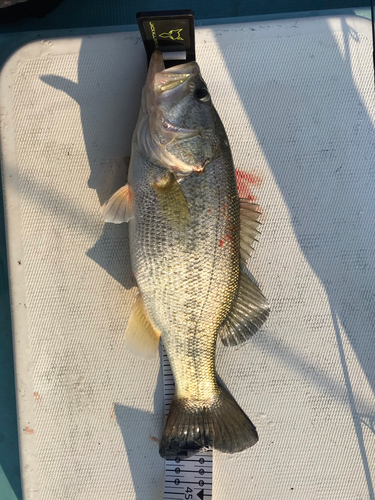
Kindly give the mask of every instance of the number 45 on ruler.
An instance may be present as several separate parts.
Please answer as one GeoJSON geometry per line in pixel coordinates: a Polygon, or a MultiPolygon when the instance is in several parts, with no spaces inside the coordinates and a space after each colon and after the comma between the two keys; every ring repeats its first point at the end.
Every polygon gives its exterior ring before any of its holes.
{"type": "MultiPolygon", "coordinates": [[[[185,497],[183,497],[187,500],[192,500],[193,498],[193,490],[189,487],[187,487],[185,491],[185,497]]],[[[204,490],[202,489],[198,494],[197,492],[197,497],[201,500],[203,500],[204,496],[204,490]]]]}

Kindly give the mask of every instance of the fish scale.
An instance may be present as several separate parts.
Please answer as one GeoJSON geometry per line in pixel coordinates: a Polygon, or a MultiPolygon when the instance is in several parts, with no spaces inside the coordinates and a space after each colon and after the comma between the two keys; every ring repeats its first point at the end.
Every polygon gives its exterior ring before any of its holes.
{"type": "Polygon", "coordinates": [[[191,222],[187,231],[183,228],[184,236],[178,235],[178,228],[168,227],[158,209],[157,197],[152,187],[147,190],[160,175],[160,167],[145,162],[146,175],[140,176],[139,184],[134,184],[135,210],[142,222],[130,221],[130,233],[132,265],[142,297],[152,321],[162,333],[162,337],[175,377],[177,390],[201,400],[209,398],[216,387],[215,367],[214,363],[217,331],[229,310],[237,285],[239,270],[239,208],[237,190],[233,166],[224,162],[231,158],[228,153],[225,158],[216,160],[207,167],[204,175],[189,177],[180,184],[189,205],[191,222]],[[220,247],[220,240],[225,238],[233,224],[238,228],[233,240],[220,247]],[[184,362],[187,355],[190,359],[188,364],[184,362]],[[150,239],[155,244],[149,245],[150,239]]]}

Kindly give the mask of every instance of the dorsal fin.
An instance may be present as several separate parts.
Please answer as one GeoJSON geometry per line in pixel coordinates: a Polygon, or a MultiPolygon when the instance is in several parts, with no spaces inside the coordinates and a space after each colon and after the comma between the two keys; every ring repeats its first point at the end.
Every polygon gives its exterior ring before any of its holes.
{"type": "Polygon", "coordinates": [[[259,220],[258,220],[261,214],[257,211],[258,205],[257,205],[246,199],[240,199],[240,242],[241,258],[245,263],[253,251],[253,243],[257,241],[257,236],[261,233],[257,230],[260,224],[259,220]]]}
{"type": "Polygon", "coordinates": [[[245,272],[246,262],[253,251],[253,245],[257,240],[259,233],[258,228],[260,224],[259,220],[260,212],[256,211],[259,206],[246,199],[240,199],[240,241],[241,265],[239,285],[236,298],[233,303],[230,311],[219,332],[223,343],[226,346],[237,345],[246,342],[260,328],[267,318],[269,314],[269,307],[266,299],[263,295],[259,288],[248,276],[245,272]]]}
{"type": "Polygon", "coordinates": [[[241,270],[238,290],[237,295],[233,303],[230,311],[219,332],[222,341],[225,346],[233,346],[244,343],[253,335],[254,335],[266,320],[269,314],[270,309],[266,299],[256,284],[241,270]]]}

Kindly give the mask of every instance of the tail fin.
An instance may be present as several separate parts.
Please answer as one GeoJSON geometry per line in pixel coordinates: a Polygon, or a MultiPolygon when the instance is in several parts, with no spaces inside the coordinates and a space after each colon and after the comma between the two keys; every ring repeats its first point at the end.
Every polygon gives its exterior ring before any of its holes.
{"type": "Polygon", "coordinates": [[[233,453],[242,451],[254,445],[258,440],[258,435],[255,427],[233,398],[225,388],[221,386],[215,399],[205,406],[193,400],[187,399],[173,399],[163,436],[161,440],[159,452],[162,457],[168,459],[173,459],[178,456],[182,459],[191,457],[204,447],[211,446],[225,453],[233,453]]]}

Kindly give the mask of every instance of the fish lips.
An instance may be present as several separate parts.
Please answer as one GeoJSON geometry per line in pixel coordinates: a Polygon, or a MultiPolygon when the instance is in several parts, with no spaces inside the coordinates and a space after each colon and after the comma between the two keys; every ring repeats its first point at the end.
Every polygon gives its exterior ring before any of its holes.
{"type": "Polygon", "coordinates": [[[177,93],[182,97],[188,94],[191,90],[188,82],[196,75],[200,73],[199,65],[194,61],[175,66],[165,69],[162,53],[157,50],[154,51],[150,61],[148,73],[146,81],[147,99],[147,107],[148,111],[154,106],[159,104],[159,98],[162,94],[169,99],[173,99],[177,93]]]}

